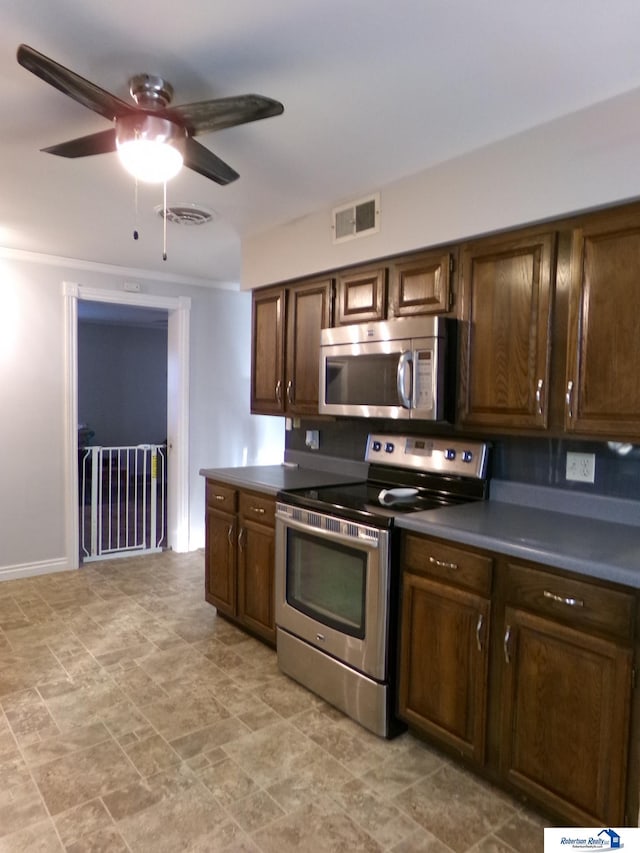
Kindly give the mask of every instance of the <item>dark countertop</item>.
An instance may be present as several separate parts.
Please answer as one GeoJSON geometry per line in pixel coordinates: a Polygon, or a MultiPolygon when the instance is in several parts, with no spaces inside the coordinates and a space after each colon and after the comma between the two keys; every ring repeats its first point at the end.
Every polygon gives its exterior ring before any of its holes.
{"type": "Polygon", "coordinates": [[[355,482],[361,481],[364,477],[355,474],[351,476],[330,471],[287,464],[280,465],[254,466],[208,469],[200,469],[200,474],[205,477],[245,488],[252,489],[273,495],[282,490],[355,482]]]}
{"type": "Polygon", "coordinates": [[[640,589],[640,526],[523,505],[492,500],[483,501],[404,515],[396,522],[400,527],[462,544],[469,545],[640,589]]]}

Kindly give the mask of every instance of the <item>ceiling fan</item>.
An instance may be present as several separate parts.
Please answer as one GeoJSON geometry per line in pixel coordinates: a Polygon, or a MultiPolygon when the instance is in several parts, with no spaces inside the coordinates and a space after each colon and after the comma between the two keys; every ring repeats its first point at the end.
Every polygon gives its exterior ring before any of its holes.
{"type": "Polygon", "coordinates": [[[223,186],[240,177],[235,170],[194,139],[198,135],[281,114],[285,109],[280,102],[259,95],[251,94],[208,100],[172,107],[173,87],[161,77],[140,73],[129,80],[130,93],[136,105],[127,103],[25,44],[21,44],[17,51],[17,60],[25,68],[76,101],[113,122],[113,128],[41,149],[46,152],[69,158],[83,157],[117,151],[126,168],[142,180],[161,182],[171,177],[184,165],[223,186]],[[163,155],[171,162],[165,172],[154,177],[146,174],[151,161],[151,150],[163,155]],[[135,172],[136,166],[126,159],[142,151],[138,168],[143,172],[135,172]]]}

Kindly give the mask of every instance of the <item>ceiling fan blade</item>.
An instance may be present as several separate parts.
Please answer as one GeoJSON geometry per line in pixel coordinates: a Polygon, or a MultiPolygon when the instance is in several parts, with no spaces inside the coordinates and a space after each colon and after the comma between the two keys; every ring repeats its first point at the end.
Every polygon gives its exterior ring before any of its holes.
{"type": "Polygon", "coordinates": [[[281,114],[284,110],[283,105],[279,102],[263,96],[251,94],[196,102],[166,109],[165,114],[186,127],[190,135],[197,135],[281,114]]]}
{"type": "Polygon", "coordinates": [[[221,185],[225,185],[239,178],[239,174],[209,150],[189,136],[186,141],[184,159],[184,165],[221,185]]]}
{"type": "Polygon", "coordinates": [[[116,151],[116,134],[114,128],[71,140],[42,149],[45,152],[65,157],[72,158],[82,157],[112,152],[116,151]]]}
{"type": "Polygon", "coordinates": [[[113,120],[117,117],[134,112],[136,109],[108,92],[25,44],[20,44],[17,53],[17,59],[20,65],[84,106],[96,112],[109,120],[113,120]]]}

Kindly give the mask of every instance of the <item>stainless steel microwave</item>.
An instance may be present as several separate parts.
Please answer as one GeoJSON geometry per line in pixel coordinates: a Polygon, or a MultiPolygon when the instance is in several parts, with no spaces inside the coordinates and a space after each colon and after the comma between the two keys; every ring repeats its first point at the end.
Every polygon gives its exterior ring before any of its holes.
{"type": "Polygon", "coordinates": [[[387,321],[325,329],[321,333],[319,376],[319,413],[331,415],[398,419],[443,420],[445,416],[445,403],[450,389],[445,388],[447,354],[450,349],[451,322],[441,317],[399,318],[387,321]]]}

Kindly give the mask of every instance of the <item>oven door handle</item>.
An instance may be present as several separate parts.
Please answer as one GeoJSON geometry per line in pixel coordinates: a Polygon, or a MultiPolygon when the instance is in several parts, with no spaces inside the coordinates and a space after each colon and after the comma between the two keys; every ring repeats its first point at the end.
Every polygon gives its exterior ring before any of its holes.
{"type": "MultiPolygon", "coordinates": [[[[374,529],[375,538],[355,536],[321,528],[294,520],[287,516],[276,513],[276,524],[280,523],[285,528],[291,528],[329,540],[345,544],[349,544],[362,550],[373,551],[386,547],[387,537],[387,531],[374,529]]],[[[354,529],[359,526],[355,523],[349,522],[345,520],[348,525],[354,529]]]]}
{"type": "Polygon", "coordinates": [[[413,362],[413,351],[408,350],[401,353],[398,360],[397,375],[397,389],[399,401],[404,408],[412,409],[412,401],[410,396],[407,396],[405,389],[406,385],[406,377],[407,365],[413,362]]]}

